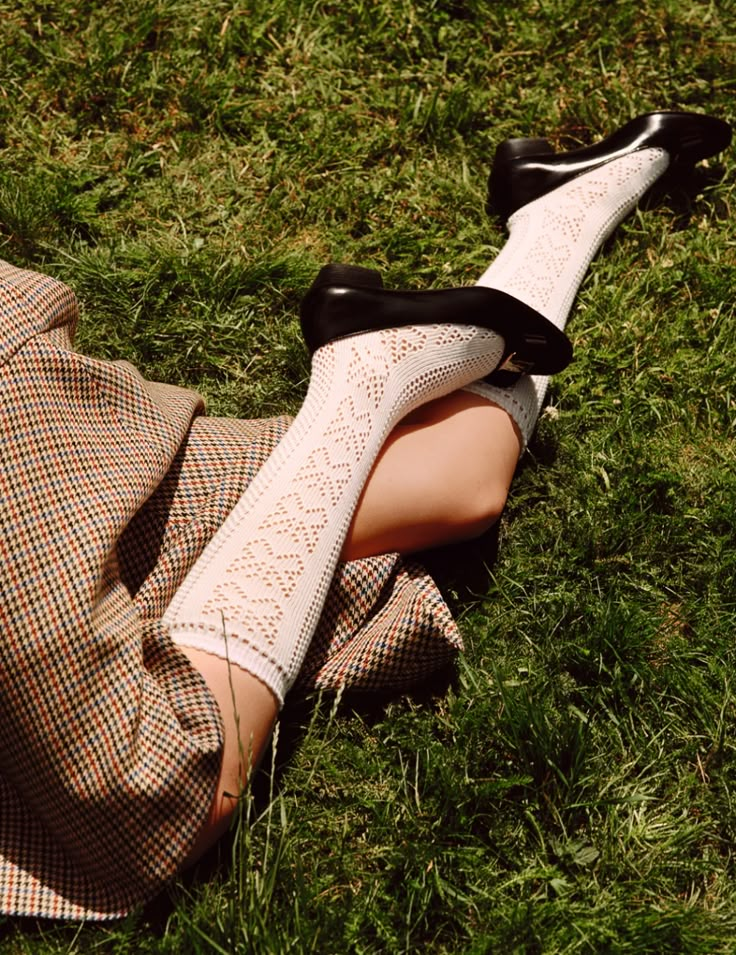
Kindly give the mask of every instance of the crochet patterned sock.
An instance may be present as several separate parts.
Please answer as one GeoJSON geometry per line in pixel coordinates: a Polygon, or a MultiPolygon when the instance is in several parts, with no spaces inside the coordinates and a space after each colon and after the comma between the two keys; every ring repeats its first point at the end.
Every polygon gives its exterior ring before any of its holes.
{"type": "MultiPolygon", "coordinates": [[[[669,156],[663,149],[647,148],[613,160],[578,177],[520,208],[508,220],[509,240],[476,284],[501,290],[521,300],[538,311],[560,328],[564,328],[575,297],[592,260],[602,245],[669,165],[669,156]]],[[[500,388],[479,380],[466,388],[503,407],[516,423],[522,436],[522,451],[526,446],[536,423],[548,383],[547,376],[525,376],[510,388],[500,388]]]]}
{"type": "Polygon", "coordinates": [[[222,656],[258,677],[281,702],[297,676],[317,622],[362,488],[388,433],[400,419],[420,404],[448,393],[495,369],[503,354],[503,339],[491,331],[470,326],[436,325],[373,332],[328,343],[314,353],[307,397],[293,424],[181,585],[163,617],[176,643],[222,656]]]}

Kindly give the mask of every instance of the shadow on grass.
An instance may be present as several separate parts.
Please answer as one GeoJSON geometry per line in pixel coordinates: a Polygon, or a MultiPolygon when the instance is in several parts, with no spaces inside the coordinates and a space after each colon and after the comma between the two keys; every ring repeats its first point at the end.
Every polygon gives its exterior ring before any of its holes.
{"type": "MultiPolygon", "coordinates": [[[[698,214],[700,204],[703,194],[719,185],[725,178],[725,167],[718,165],[707,167],[701,165],[694,168],[688,167],[675,167],[654,185],[642,202],[642,209],[655,208],[664,204],[674,213],[673,231],[683,231],[688,228],[694,216],[698,214]]],[[[726,218],[730,214],[726,203],[721,200],[712,201],[714,219],[726,218]]]]}

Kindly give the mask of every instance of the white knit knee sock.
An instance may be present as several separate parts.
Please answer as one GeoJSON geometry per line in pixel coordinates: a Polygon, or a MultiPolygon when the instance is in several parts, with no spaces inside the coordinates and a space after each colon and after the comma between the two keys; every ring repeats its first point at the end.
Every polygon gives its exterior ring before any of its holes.
{"type": "MultiPolygon", "coordinates": [[[[635,207],[638,201],[668,167],[669,155],[659,148],[647,148],[611,161],[573,180],[519,209],[508,220],[509,239],[477,284],[506,292],[534,308],[561,329],[565,327],[574,299],[593,258],[614,229],[635,207]]],[[[546,392],[548,377],[527,375],[510,388],[500,388],[479,380],[465,389],[483,396],[504,408],[519,427],[525,448],[534,428],[546,392]]]]}
{"type": "Polygon", "coordinates": [[[176,593],[164,617],[175,642],[224,657],[260,678],[281,702],[298,673],[316,624],[362,488],[388,433],[398,421],[418,405],[461,387],[495,368],[503,353],[503,340],[493,332],[469,326],[439,325],[379,331],[333,342],[315,351],[307,398],[292,425],[176,593]]]}

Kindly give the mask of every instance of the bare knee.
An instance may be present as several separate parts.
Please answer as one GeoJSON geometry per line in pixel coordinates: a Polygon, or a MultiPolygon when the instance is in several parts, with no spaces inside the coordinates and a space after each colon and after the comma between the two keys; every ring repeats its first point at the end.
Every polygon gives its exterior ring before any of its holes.
{"type": "Polygon", "coordinates": [[[520,440],[512,421],[505,411],[472,393],[456,392],[421,409],[421,414],[398,426],[385,444],[363,492],[342,552],[343,560],[395,551],[409,553],[479,536],[497,521],[503,510],[520,451],[520,440]]]}
{"type": "Polygon", "coordinates": [[[490,530],[499,520],[506,504],[509,486],[504,480],[491,479],[476,483],[465,489],[461,498],[456,499],[452,508],[451,521],[456,527],[458,539],[470,539],[478,537],[490,530]]]}

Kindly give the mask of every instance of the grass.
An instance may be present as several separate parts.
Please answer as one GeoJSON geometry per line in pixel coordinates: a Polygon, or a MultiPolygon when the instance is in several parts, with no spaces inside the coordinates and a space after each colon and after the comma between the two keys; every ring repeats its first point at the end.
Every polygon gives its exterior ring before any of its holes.
{"type": "MultiPolygon", "coordinates": [[[[396,700],[315,700],[286,709],[272,761],[213,873],[173,887],[156,905],[115,926],[60,926],[5,919],[0,925],[2,952],[269,953],[724,953],[736,950],[736,788],[734,684],[736,471],[736,323],[733,282],[736,253],[734,158],[730,151],[685,190],[632,216],[587,278],[570,327],[578,358],[552,385],[549,408],[520,470],[497,536],[458,555],[432,556],[469,646],[448,682],[396,700]]],[[[0,254],[14,263],[58,274],[75,288],[83,304],[79,347],[101,357],[129,358],[153,377],[197,387],[215,413],[253,417],[297,408],[309,371],[295,320],[299,298],[325,260],[350,261],[381,267],[389,284],[421,287],[471,283],[503,243],[503,231],[483,214],[485,178],[496,143],[507,136],[545,133],[560,147],[596,140],[634,114],[662,107],[689,108],[736,120],[736,9],[714,0],[631,0],[596,4],[570,0],[311,2],[212,0],[0,0],[0,254]]]]}

